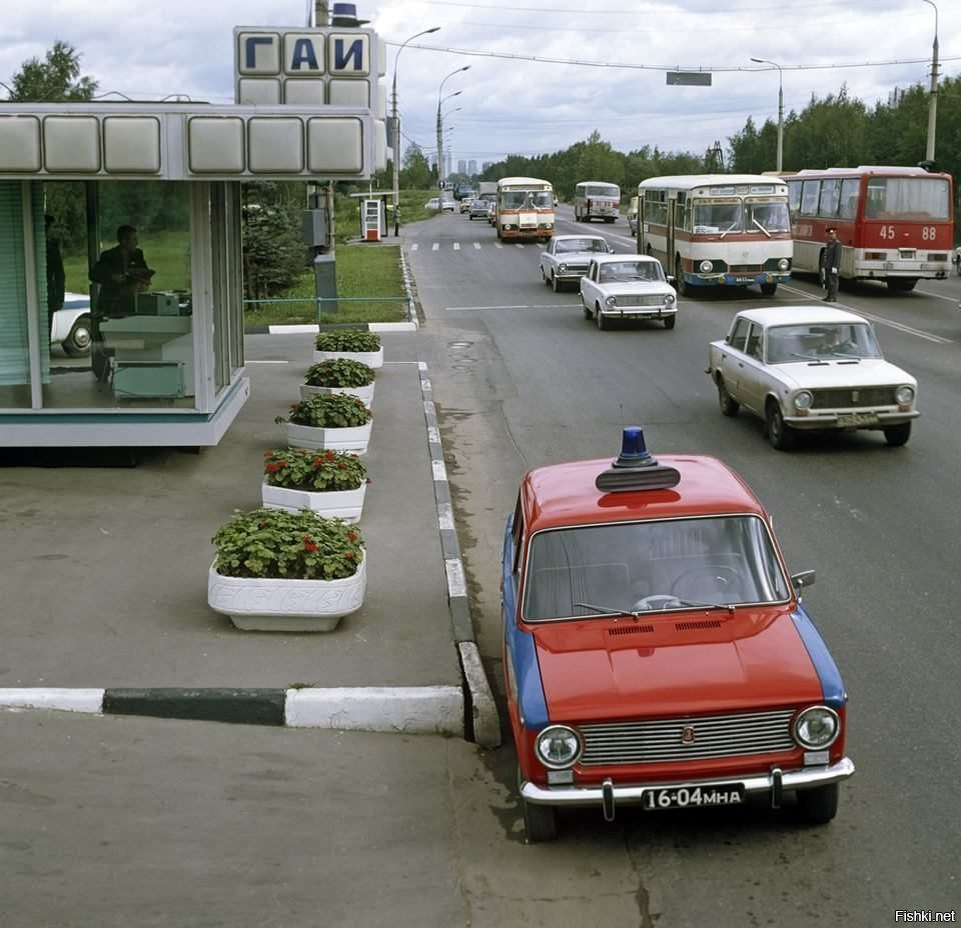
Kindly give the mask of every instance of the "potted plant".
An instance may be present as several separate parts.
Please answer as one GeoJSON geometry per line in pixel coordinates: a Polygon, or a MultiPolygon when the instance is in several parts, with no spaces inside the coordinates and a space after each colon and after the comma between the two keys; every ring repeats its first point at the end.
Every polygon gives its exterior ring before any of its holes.
{"type": "Polygon", "coordinates": [[[277,417],[276,422],[281,423],[286,421],[288,444],[290,448],[342,450],[360,454],[365,453],[370,439],[372,413],[360,398],[341,393],[330,393],[311,396],[293,405],[287,418],[277,417]]]}
{"type": "Polygon", "coordinates": [[[265,508],[279,508],[293,513],[305,508],[329,518],[338,517],[350,522],[358,522],[361,516],[368,478],[365,465],[356,454],[332,450],[320,451],[284,448],[268,450],[265,454],[262,502],[265,508]]]}
{"type": "Polygon", "coordinates": [[[326,631],[334,629],[342,617],[355,611],[362,605],[366,587],[366,554],[358,527],[339,519],[327,519],[307,509],[292,514],[283,509],[260,509],[237,513],[212,536],[217,555],[208,571],[208,603],[212,609],[228,616],[236,627],[247,630],[326,631]]]}
{"type": "Polygon", "coordinates": [[[379,334],[367,330],[353,329],[339,329],[317,334],[315,342],[314,361],[319,362],[335,357],[348,358],[364,363],[376,370],[383,365],[384,355],[379,334]]]}
{"type": "Polygon", "coordinates": [[[350,358],[336,357],[314,364],[307,371],[304,384],[300,388],[303,399],[320,393],[339,392],[358,397],[370,406],[373,400],[375,371],[368,365],[350,358]]]}

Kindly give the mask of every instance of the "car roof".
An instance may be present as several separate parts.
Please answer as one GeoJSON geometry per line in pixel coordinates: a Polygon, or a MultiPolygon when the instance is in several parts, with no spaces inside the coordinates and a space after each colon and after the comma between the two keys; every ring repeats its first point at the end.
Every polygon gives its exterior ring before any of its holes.
{"type": "Polygon", "coordinates": [[[740,311],[735,318],[745,318],[764,326],[778,325],[867,323],[866,319],[854,313],[845,310],[828,307],[811,306],[785,306],[758,308],[740,311]]]}
{"type": "Polygon", "coordinates": [[[620,253],[618,254],[601,254],[592,260],[598,263],[618,263],[626,261],[636,261],[660,264],[659,260],[652,256],[627,253],[620,253]]]}
{"type": "Polygon", "coordinates": [[[572,234],[568,235],[557,235],[553,236],[553,241],[578,240],[585,240],[594,241],[592,240],[607,241],[603,236],[584,234],[572,234]]]}
{"type": "Polygon", "coordinates": [[[705,455],[656,455],[657,464],[675,468],[681,477],[674,488],[603,492],[595,486],[595,478],[611,466],[612,458],[605,458],[564,463],[536,468],[528,472],[522,483],[525,521],[530,532],[546,529],[618,522],[738,513],[753,514],[766,518],[765,510],[737,474],[717,458],[705,455]]]}

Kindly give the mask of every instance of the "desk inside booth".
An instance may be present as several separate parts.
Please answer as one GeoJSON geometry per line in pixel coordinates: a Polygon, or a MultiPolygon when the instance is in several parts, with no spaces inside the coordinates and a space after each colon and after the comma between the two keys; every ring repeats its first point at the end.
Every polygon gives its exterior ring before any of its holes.
{"type": "Polygon", "coordinates": [[[194,352],[192,326],[192,316],[178,314],[184,310],[176,294],[149,293],[138,295],[135,315],[106,319],[100,325],[106,347],[110,353],[111,380],[116,398],[173,398],[194,395],[194,352]]]}

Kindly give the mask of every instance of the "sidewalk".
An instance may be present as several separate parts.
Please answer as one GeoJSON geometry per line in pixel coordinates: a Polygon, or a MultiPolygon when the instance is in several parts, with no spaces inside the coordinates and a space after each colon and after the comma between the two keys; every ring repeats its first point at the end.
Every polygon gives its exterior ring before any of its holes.
{"type": "Polygon", "coordinates": [[[145,451],[136,468],[0,466],[0,539],[6,552],[3,657],[0,661],[0,706],[40,707],[373,731],[438,732],[497,744],[500,728],[473,639],[427,369],[417,358],[417,333],[382,331],[386,362],[377,377],[372,436],[366,460],[371,480],[360,525],[368,554],[368,586],[364,606],[329,633],[302,634],[242,632],[206,606],[206,573],[214,552],[209,538],[234,510],[259,507],[263,451],[286,443],[284,427],[273,422],[297,400],[305,369],[312,363],[313,335],[287,332],[245,337],[251,397],[219,445],[196,454],[166,449],[145,451]]]}

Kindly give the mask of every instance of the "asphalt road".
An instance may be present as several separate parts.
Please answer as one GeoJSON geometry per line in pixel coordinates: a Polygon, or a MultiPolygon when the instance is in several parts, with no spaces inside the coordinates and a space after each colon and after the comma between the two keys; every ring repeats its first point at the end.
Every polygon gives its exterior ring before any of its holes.
{"type": "MultiPolygon", "coordinates": [[[[961,708],[956,667],[961,640],[957,604],[961,594],[956,538],[961,512],[958,496],[961,412],[955,399],[961,339],[961,279],[921,283],[914,293],[893,295],[880,284],[842,289],[840,304],[872,318],[887,357],[918,377],[921,415],[908,446],[888,449],[879,433],[807,437],[795,453],[777,453],[763,440],[761,423],[743,413],[735,421],[722,417],[705,368],[709,341],[723,336],[734,313],[745,306],[810,302],[823,296],[813,279],[798,279],[769,299],[752,289],[712,300],[682,300],[675,331],[647,323],[603,333],[583,317],[576,293],[554,294],[540,282],[537,245],[498,244],[492,228],[453,214],[418,225],[409,256],[434,345],[431,369],[462,532],[461,544],[474,595],[482,653],[500,686],[498,563],[504,519],[513,507],[519,478],[530,466],[579,457],[616,456],[622,425],[644,425],[649,450],[711,452],[738,470],[772,513],[790,570],[817,569],[817,583],[805,598],[840,667],[850,694],[848,746],[859,772],[842,790],[840,815],[828,828],[803,828],[788,815],[761,808],[659,816],[631,810],[610,827],[593,811],[563,816],[561,840],[555,846],[525,848],[524,866],[531,890],[518,893],[518,908],[530,914],[531,924],[578,924],[577,916],[612,925],[774,925],[790,928],[818,923],[876,926],[894,924],[896,909],[947,911],[961,909],[961,816],[954,782],[961,753],[952,728],[961,708]],[[634,910],[598,917],[598,900],[623,903],[629,890],[634,910]],[[570,921],[553,906],[558,892],[572,907],[570,921]],[[548,862],[554,891],[540,882],[548,862]]],[[[635,249],[625,224],[587,226],[562,219],[558,231],[604,234],[619,251],[635,249]]],[[[491,855],[483,879],[492,888],[513,885],[516,857],[491,855]]],[[[508,744],[488,760],[495,780],[509,788],[515,769],[508,744]]]]}

